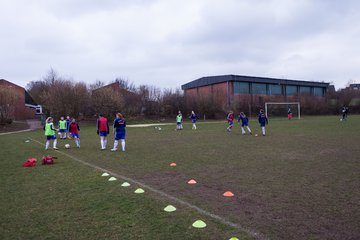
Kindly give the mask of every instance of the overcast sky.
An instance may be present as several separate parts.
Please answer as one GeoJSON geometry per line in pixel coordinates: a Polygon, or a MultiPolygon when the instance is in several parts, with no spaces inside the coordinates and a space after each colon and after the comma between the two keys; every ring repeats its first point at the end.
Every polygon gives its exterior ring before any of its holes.
{"type": "Polygon", "coordinates": [[[205,76],[230,74],[331,82],[338,88],[344,87],[350,80],[360,82],[360,1],[332,0],[173,0],[0,0],[0,78],[6,79],[22,86],[33,80],[39,80],[52,68],[62,76],[90,83],[100,80],[108,82],[118,77],[132,81],[137,85],[144,84],[154,85],[163,88],[175,88],[195,79],[205,76]]]}

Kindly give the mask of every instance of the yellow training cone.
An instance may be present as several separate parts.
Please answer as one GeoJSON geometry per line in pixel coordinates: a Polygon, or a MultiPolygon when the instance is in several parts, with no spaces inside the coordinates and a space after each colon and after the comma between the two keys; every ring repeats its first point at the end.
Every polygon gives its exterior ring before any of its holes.
{"type": "Polygon", "coordinates": [[[193,227],[198,228],[205,228],[207,226],[205,222],[201,220],[199,220],[195,221],[192,225],[193,227]]]}
{"type": "Polygon", "coordinates": [[[131,185],[127,182],[125,182],[120,185],[123,187],[127,187],[131,185]]]}
{"type": "Polygon", "coordinates": [[[170,205],[169,205],[163,209],[165,210],[163,211],[170,212],[176,211],[176,208],[174,206],[170,205]]]}
{"type": "Polygon", "coordinates": [[[146,192],[141,188],[139,188],[135,190],[134,193],[140,194],[146,192]]]}

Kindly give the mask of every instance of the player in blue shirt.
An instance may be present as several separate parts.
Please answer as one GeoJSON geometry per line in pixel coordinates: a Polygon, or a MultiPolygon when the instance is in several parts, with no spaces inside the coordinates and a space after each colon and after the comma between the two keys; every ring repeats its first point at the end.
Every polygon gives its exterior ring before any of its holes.
{"type": "Polygon", "coordinates": [[[245,126],[246,126],[251,136],[252,133],[250,128],[249,127],[248,123],[248,119],[246,115],[245,116],[244,112],[241,112],[239,116],[238,117],[238,122],[240,122],[240,119],[242,123],[241,126],[242,133],[243,135],[246,134],[244,127],[245,126]]]}
{"type": "Polygon", "coordinates": [[[70,116],[67,116],[66,119],[66,130],[67,130],[65,134],[65,138],[68,137],[68,139],[71,139],[71,135],[72,135],[70,130],[70,126],[71,120],[70,116]]]}
{"type": "Polygon", "coordinates": [[[114,122],[113,128],[113,132],[115,136],[114,146],[111,150],[111,151],[115,151],[117,150],[118,142],[120,139],[123,153],[125,151],[125,147],[126,127],[126,123],[125,119],[121,113],[117,113],[114,122]]]}
{"type": "Polygon", "coordinates": [[[197,120],[197,116],[194,112],[193,110],[190,116],[190,120],[191,119],[193,126],[192,124],[192,129],[196,130],[197,129],[196,124],[197,120]]]}
{"type": "Polygon", "coordinates": [[[261,109],[259,114],[258,116],[258,120],[260,124],[260,128],[261,126],[263,136],[267,135],[266,134],[265,125],[268,124],[268,119],[263,109],[261,109]]]}

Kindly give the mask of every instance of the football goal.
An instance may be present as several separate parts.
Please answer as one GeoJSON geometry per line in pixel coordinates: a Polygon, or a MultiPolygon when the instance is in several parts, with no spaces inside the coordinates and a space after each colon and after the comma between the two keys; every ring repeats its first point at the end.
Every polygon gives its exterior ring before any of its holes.
{"type": "Polygon", "coordinates": [[[288,115],[288,111],[291,111],[293,117],[296,118],[300,119],[301,114],[300,113],[300,103],[298,102],[266,102],[265,105],[265,114],[269,117],[287,117],[288,115]]]}

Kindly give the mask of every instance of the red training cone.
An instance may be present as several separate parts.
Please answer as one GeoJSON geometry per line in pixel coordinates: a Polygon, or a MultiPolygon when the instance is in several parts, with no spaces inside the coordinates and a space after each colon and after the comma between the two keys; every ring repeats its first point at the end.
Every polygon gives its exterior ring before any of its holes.
{"type": "Polygon", "coordinates": [[[224,193],[223,196],[228,197],[233,197],[234,195],[232,192],[228,191],[224,193]]]}

